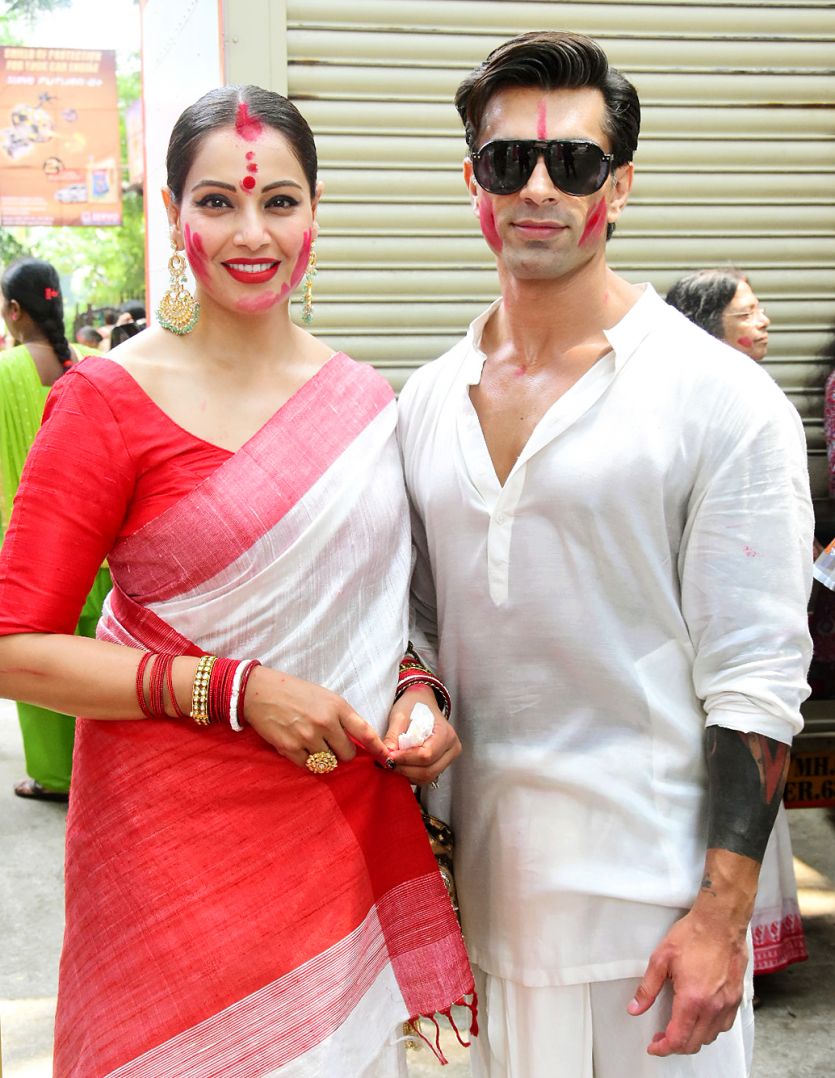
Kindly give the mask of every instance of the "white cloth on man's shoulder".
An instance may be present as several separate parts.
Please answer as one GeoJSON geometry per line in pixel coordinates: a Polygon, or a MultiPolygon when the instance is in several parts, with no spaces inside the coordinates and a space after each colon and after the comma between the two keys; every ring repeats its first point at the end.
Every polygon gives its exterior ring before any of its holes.
{"type": "Polygon", "coordinates": [[[492,974],[533,986],[641,976],[671,909],[689,907],[699,887],[705,852],[705,725],[713,724],[789,741],[798,730],[810,647],[805,610],[811,575],[812,517],[803,431],[798,414],[769,376],[749,359],[699,330],[647,287],[635,305],[607,335],[612,349],[546,411],[503,486],[498,482],[469,393],[482,371],[481,333],[495,305],[473,322],[465,339],[414,375],[401,394],[399,434],[414,512],[416,644],[433,658],[451,692],[464,754],[450,771],[458,892],[472,960],[492,974]]]}

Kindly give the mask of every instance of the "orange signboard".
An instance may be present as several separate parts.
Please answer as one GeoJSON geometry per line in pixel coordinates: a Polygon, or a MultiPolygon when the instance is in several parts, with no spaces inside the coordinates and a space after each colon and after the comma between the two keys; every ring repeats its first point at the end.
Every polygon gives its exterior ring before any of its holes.
{"type": "Polygon", "coordinates": [[[0,51],[0,225],[121,225],[121,179],[115,51],[1,46],[0,51]]]}

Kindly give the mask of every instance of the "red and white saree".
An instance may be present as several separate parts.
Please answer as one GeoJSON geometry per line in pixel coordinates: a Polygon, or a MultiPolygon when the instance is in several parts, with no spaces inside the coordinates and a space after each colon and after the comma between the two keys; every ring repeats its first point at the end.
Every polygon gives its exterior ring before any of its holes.
{"type": "MultiPolygon", "coordinates": [[[[474,988],[463,944],[407,781],[379,768],[364,753],[327,776],[313,776],[280,757],[252,731],[177,722],[79,721],[67,844],[67,917],[55,1041],[55,1074],[61,1078],[251,1078],[358,1078],[407,1017],[447,1010],[474,988]]],[[[384,729],[406,640],[406,599],[410,562],[408,515],[394,430],[395,408],[390,388],[372,370],[337,354],[252,439],[186,496],[116,544],[108,559],[115,584],[98,629],[100,638],[159,651],[251,657],[336,691],[380,731],[384,729]]]]}

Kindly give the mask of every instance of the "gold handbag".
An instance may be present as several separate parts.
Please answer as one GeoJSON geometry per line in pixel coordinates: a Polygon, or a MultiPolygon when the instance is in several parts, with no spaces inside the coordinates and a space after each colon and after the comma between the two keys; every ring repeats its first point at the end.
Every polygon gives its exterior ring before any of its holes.
{"type": "Polygon", "coordinates": [[[439,871],[456,916],[460,921],[460,914],[453,872],[454,835],[451,826],[431,815],[421,806],[421,814],[432,851],[438,865],[439,871]]]}

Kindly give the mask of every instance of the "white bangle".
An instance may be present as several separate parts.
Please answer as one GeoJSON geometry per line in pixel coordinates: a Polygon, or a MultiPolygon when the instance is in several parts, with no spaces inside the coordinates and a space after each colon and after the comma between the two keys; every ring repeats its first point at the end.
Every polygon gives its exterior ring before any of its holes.
{"type": "Polygon", "coordinates": [[[243,728],[239,722],[237,716],[238,702],[242,678],[245,671],[252,663],[243,661],[239,663],[235,670],[231,689],[229,719],[230,725],[233,731],[238,732],[243,732],[243,728]]]}

